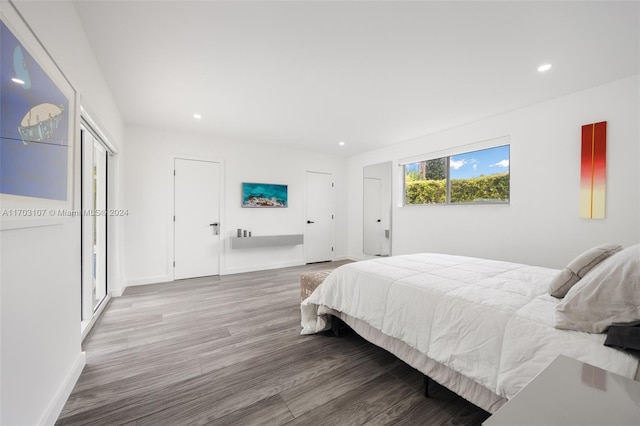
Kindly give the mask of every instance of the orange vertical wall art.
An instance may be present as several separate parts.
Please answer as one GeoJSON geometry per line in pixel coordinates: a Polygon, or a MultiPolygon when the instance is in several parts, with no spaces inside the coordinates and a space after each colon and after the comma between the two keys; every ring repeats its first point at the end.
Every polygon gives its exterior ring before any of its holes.
{"type": "Polygon", "coordinates": [[[605,203],[606,189],[605,185],[606,177],[606,134],[607,122],[594,123],[582,126],[580,193],[580,214],[581,218],[595,219],[601,219],[605,218],[605,203]]]}

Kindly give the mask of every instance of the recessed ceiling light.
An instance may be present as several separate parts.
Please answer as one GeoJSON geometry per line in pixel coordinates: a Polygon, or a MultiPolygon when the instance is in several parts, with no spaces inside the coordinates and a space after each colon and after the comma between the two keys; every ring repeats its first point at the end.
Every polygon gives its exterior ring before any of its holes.
{"type": "Polygon", "coordinates": [[[552,65],[547,63],[539,66],[538,69],[539,72],[545,72],[551,69],[552,65]]]}
{"type": "Polygon", "coordinates": [[[201,114],[197,114],[197,113],[192,116],[196,119],[200,119],[202,118],[201,114]]]}
{"type": "Polygon", "coordinates": [[[18,78],[12,78],[11,80],[16,83],[22,85],[26,84],[24,83],[26,82],[18,78]]]}
{"type": "Polygon", "coordinates": [[[337,143],[341,146],[344,146],[345,144],[345,142],[343,141],[341,141],[337,143]]]}

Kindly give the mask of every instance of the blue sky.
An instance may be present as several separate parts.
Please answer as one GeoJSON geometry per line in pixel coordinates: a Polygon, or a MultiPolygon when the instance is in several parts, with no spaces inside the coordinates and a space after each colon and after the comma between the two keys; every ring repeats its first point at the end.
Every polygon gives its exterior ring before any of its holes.
{"type": "MultiPolygon", "coordinates": [[[[492,174],[508,172],[510,159],[509,150],[509,145],[495,147],[451,156],[450,163],[450,179],[462,179],[492,174]]],[[[415,163],[406,165],[406,172],[418,171],[418,163],[415,163]]]]}
{"type": "Polygon", "coordinates": [[[490,175],[509,171],[509,145],[506,145],[497,147],[451,156],[450,163],[450,179],[461,179],[480,176],[481,175],[490,175]]]}

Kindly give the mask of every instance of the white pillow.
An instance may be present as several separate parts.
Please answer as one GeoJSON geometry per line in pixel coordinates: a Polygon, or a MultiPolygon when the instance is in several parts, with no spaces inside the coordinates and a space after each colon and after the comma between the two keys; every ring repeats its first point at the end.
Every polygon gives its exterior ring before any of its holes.
{"type": "Polygon", "coordinates": [[[555,324],[556,328],[598,333],[604,332],[613,323],[625,323],[640,320],[640,244],[627,248],[607,258],[587,274],[573,287],[569,291],[564,299],[556,306],[555,324]]]}
{"type": "Polygon", "coordinates": [[[590,249],[582,253],[570,262],[567,267],[558,273],[549,284],[548,290],[550,295],[559,298],[563,298],[573,286],[592,269],[609,256],[622,250],[621,246],[617,244],[605,243],[590,249]]]}

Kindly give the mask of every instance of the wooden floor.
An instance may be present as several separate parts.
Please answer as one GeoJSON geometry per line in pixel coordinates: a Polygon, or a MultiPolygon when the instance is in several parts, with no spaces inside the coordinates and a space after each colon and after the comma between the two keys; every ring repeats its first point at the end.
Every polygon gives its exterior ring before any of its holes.
{"type": "Polygon", "coordinates": [[[302,272],[334,268],[340,263],[323,264],[217,277],[209,277],[128,288],[122,297],[114,298],[85,344],[88,362],[56,424],[125,425],[255,425],[355,425],[368,424],[474,425],[486,420],[488,414],[442,387],[432,383],[430,399],[422,396],[422,375],[391,355],[351,333],[341,339],[322,335],[300,336],[299,276],[302,272]]]}

